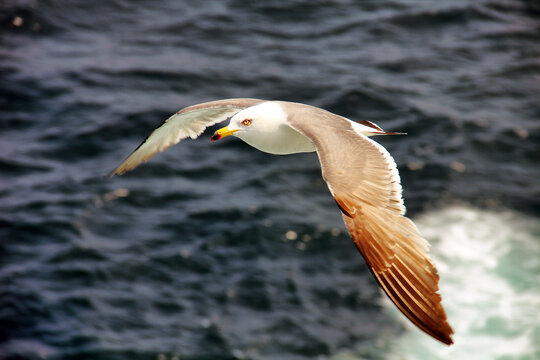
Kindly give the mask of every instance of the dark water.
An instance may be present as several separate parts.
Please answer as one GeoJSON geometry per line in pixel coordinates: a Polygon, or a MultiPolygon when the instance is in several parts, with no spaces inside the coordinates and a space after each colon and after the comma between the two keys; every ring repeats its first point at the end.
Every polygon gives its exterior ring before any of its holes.
{"type": "Polygon", "coordinates": [[[232,1],[1,1],[0,5],[0,359],[540,359],[540,131],[540,7],[534,1],[232,1]],[[429,241],[441,274],[441,292],[456,334],[454,347],[446,348],[410,326],[382,296],[345,231],[337,209],[322,180],[316,155],[272,156],[258,152],[237,140],[209,143],[209,132],[196,141],[184,142],[121,178],[103,179],[161,121],[179,108],[199,102],[228,97],[251,97],[306,102],[357,120],[368,119],[391,131],[406,131],[409,136],[379,138],[399,163],[407,208],[429,241]]]}

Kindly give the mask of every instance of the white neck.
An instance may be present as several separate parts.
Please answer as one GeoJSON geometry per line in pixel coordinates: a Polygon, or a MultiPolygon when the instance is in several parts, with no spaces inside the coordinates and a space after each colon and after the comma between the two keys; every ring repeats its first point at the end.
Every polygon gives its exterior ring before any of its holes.
{"type": "Polygon", "coordinates": [[[275,102],[266,102],[241,111],[231,119],[231,124],[241,121],[246,118],[253,119],[252,126],[246,131],[239,131],[235,133],[236,136],[257,149],[264,152],[281,155],[304,152],[311,152],[315,151],[315,147],[311,140],[290,127],[287,122],[287,114],[279,103],[275,102]]]}

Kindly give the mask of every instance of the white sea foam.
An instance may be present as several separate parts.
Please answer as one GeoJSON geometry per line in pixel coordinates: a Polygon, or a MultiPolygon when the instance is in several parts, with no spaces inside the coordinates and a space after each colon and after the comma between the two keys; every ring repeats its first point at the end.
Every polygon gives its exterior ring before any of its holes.
{"type": "Polygon", "coordinates": [[[455,332],[454,345],[450,347],[438,343],[415,328],[388,302],[388,308],[408,329],[394,345],[391,353],[386,356],[387,360],[404,359],[476,359],[540,359],[540,220],[511,211],[491,212],[465,207],[453,207],[431,212],[415,219],[420,230],[432,245],[431,251],[441,276],[440,284],[443,303],[455,332]]]}

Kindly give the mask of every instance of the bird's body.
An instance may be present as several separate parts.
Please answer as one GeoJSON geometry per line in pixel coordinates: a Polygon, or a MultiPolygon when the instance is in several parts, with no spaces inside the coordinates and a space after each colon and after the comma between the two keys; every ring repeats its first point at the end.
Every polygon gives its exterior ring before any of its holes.
{"type": "Polygon", "coordinates": [[[404,315],[422,330],[446,344],[451,344],[453,331],[447,321],[438,290],[438,274],[428,254],[428,243],[422,238],[413,222],[405,216],[405,209],[402,198],[400,180],[396,165],[390,154],[382,146],[367,137],[372,135],[397,133],[387,132],[369,121],[356,122],[316,107],[297,103],[251,99],[225,99],[191,106],[181,110],[158,127],[112,174],[121,174],[134,168],[157,153],[187,137],[196,138],[207,127],[230,117],[229,125],[215,132],[211,140],[218,140],[225,136],[234,135],[259,150],[274,154],[286,154],[316,151],[320,160],[323,178],[342,213],[343,218],[356,246],[363,256],[370,270],[384,291],[404,315]]]}

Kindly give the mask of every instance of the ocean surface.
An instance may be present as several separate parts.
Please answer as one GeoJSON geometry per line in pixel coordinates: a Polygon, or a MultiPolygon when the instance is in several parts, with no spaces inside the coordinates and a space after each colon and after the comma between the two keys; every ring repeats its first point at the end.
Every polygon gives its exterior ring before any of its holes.
{"type": "Polygon", "coordinates": [[[410,1],[294,0],[243,1],[9,0],[0,2],[0,359],[154,359],[158,360],[255,359],[409,360],[413,359],[540,360],[540,5],[533,1],[506,0],[410,1]],[[408,214],[432,245],[431,251],[440,273],[443,302],[456,333],[454,346],[446,347],[411,326],[381,293],[346,231],[337,208],[322,179],[316,154],[274,156],[262,153],[233,138],[211,144],[212,127],[196,141],[186,140],[123,177],[105,178],[159,123],[184,106],[233,96],[305,102],[356,120],[370,120],[389,130],[409,134],[376,138],[393,154],[400,170],[408,214]]]}

